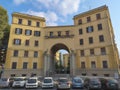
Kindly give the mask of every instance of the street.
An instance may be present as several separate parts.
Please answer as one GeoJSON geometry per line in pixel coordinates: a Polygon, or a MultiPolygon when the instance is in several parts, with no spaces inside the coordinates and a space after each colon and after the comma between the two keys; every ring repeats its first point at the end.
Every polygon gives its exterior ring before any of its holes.
{"type": "MultiPolygon", "coordinates": [[[[4,89],[0,89],[1,90],[16,90],[16,89],[19,90],[25,90],[27,89],[19,88],[14,88],[14,89],[12,88],[2,88],[4,89]]],[[[52,89],[43,89],[39,88],[37,89],[29,89],[32,90],[58,90],[56,88],[52,89]]],[[[86,89],[69,89],[72,90],[88,90],[86,89]]],[[[29,90],[28,88],[27,90],[29,90]]]]}

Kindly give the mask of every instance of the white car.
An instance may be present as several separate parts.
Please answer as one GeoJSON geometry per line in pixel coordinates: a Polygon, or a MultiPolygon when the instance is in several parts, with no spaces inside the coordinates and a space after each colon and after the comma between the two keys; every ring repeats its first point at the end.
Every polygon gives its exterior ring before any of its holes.
{"type": "Polygon", "coordinates": [[[30,78],[26,81],[25,88],[38,88],[40,85],[40,80],[39,82],[37,77],[32,77],[30,78]]]}
{"type": "Polygon", "coordinates": [[[52,77],[45,77],[42,83],[41,87],[44,88],[53,88],[54,86],[54,82],[52,77]]]}
{"type": "Polygon", "coordinates": [[[26,82],[25,77],[15,77],[14,80],[12,87],[14,88],[17,87],[24,87],[26,82]]]}

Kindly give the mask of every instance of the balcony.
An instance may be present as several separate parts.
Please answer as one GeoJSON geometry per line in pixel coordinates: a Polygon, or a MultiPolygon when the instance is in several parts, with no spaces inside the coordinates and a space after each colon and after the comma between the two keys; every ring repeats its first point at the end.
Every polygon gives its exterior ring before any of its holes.
{"type": "Polygon", "coordinates": [[[58,35],[60,36],[56,35],[50,36],[45,36],[45,39],[50,39],[54,38],[52,39],[61,38],[73,38],[75,36],[72,34],[70,35],[58,35]]]}

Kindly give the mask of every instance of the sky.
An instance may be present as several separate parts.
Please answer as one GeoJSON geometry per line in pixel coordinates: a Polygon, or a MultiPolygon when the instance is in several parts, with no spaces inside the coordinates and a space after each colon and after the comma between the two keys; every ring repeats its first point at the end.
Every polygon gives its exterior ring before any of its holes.
{"type": "Polygon", "coordinates": [[[8,11],[9,20],[9,24],[11,24],[12,21],[11,20],[12,16],[11,16],[13,12],[18,12],[22,13],[29,14],[42,17],[45,17],[46,19],[47,26],[54,26],[69,25],[73,25],[73,17],[78,14],[82,13],[101,6],[106,5],[108,6],[112,23],[112,24],[114,31],[115,37],[115,41],[117,45],[120,54],[120,51],[120,18],[120,0],[0,0],[0,5],[8,11]]]}

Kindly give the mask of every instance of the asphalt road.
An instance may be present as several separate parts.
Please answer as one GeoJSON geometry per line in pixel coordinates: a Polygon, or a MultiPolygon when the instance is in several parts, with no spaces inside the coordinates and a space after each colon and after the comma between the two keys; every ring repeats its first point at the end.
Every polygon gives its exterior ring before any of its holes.
{"type": "MultiPolygon", "coordinates": [[[[0,89],[1,90],[58,90],[56,89],[40,89],[42,88],[34,89],[29,89],[17,88],[12,89],[14,88],[2,88],[4,89],[0,89]]],[[[72,90],[88,90],[86,89],[69,89],[72,90]]]]}

